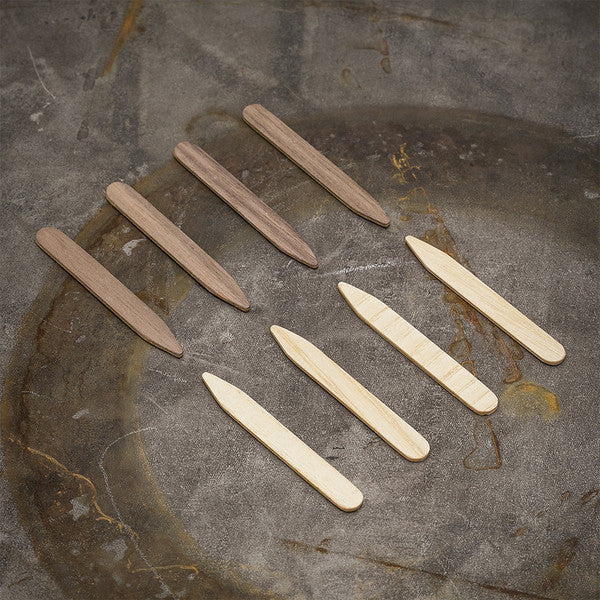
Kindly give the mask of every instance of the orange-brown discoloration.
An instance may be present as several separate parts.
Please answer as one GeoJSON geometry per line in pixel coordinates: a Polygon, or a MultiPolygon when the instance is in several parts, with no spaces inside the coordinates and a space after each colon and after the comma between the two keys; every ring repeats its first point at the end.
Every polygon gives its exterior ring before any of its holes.
{"type": "Polygon", "coordinates": [[[490,418],[488,416],[482,417],[473,415],[474,421],[474,426],[473,435],[475,443],[475,447],[463,460],[463,464],[467,469],[477,471],[500,469],[502,463],[498,440],[493,430],[490,418]],[[482,418],[488,431],[490,444],[493,454],[493,458],[487,458],[481,461],[477,456],[481,449],[481,443],[478,431],[479,423],[482,418]]]}
{"type": "Polygon", "coordinates": [[[340,77],[343,84],[347,86],[354,85],[358,89],[362,89],[360,84],[357,80],[353,72],[350,68],[343,68],[340,74],[340,77]]]}
{"type": "Polygon", "coordinates": [[[556,586],[564,570],[565,570],[575,557],[577,548],[580,541],[576,536],[563,540],[559,548],[557,557],[542,584],[542,586],[546,591],[556,586]]]}
{"type": "Polygon", "coordinates": [[[129,37],[130,37],[135,28],[136,20],[142,4],[142,0],[132,0],[127,9],[120,29],[115,40],[110,54],[103,71],[103,76],[106,76],[110,72],[117,57],[120,53],[129,37]]]}
{"type": "Polygon", "coordinates": [[[599,490],[597,489],[591,489],[586,493],[581,496],[580,502],[582,505],[588,503],[592,500],[599,494],[599,490]]]}
{"type": "Polygon", "coordinates": [[[556,395],[540,385],[532,382],[524,381],[514,383],[506,388],[502,396],[501,403],[504,412],[520,417],[531,417],[538,416],[546,420],[554,420],[560,415],[560,407],[558,399],[556,395]]]}
{"type": "MultiPolygon", "coordinates": [[[[420,170],[420,166],[411,164],[411,160],[406,151],[407,143],[402,143],[399,150],[398,154],[392,154],[392,163],[398,172],[391,177],[402,184],[407,184],[409,178],[416,181],[417,180],[417,176],[416,172],[420,170]]],[[[424,192],[424,188],[420,188],[424,192]]]]}
{"type": "MultiPolygon", "coordinates": [[[[73,472],[53,457],[45,453],[25,445],[19,440],[9,437],[8,441],[17,445],[25,451],[29,453],[38,461],[41,468],[49,473],[55,472],[65,477],[74,479],[78,488],[75,497],[89,496],[89,503],[93,510],[93,518],[98,521],[105,521],[115,526],[119,532],[126,530],[132,535],[137,537],[136,533],[123,523],[107,515],[99,506],[97,500],[97,492],[96,488],[90,479],[78,473],[73,472]]],[[[65,489],[60,489],[55,492],[56,496],[67,495],[65,489]]],[[[57,508],[61,508],[61,503],[55,499],[53,503],[57,508]]],[[[56,518],[69,510],[62,510],[54,515],[56,518]]],[[[70,507],[63,502],[62,506],[70,507]]]]}
{"type": "MultiPolygon", "coordinates": [[[[388,46],[387,41],[383,35],[383,31],[381,27],[377,27],[377,31],[380,37],[379,44],[376,46],[361,46],[359,49],[374,50],[380,53],[383,57],[380,64],[385,73],[391,73],[391,66],[389,56],[390,52],[388,46]]],[[[370,18],[371,22],[377,22],[380,20],[377,14],[377,9],[375,3],[373,3],[370,18]]]]}

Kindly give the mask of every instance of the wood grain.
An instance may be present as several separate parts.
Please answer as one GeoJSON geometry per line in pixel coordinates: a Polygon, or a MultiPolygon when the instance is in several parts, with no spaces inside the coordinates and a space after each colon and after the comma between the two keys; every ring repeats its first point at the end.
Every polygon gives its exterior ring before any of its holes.
{"type": "Polygon", "coordinates": [[[270,330],[273,336],[288,358],[376,433],[401,455],[411,461],[420,461],[425,459],[429,453],[429,445],[425,438],[404,421],[394,412],[320,350],[302,337],[286,329],[273,325],[270,330]]]}
{"type": "Polygon", "coordinates": [[[348,208],[359,215],[384,227],[388,227],[390,223],[389,219],[376,200],[338,167],[270,112],[261,105],[255,104],[246,107],[243,111],[243,118],[245,122],[297,165],[348,208]]]}
{"type": "Polygon", "coordinates": [[[249,311],[250,305],[246,297],[230,274],[142,196],[130,186],[119,182],[114,182],[107,187],[105,194],[108,201],[184,269],[197,281],[211,293],[243,311],[249,311]]]}
{"type": "Polygon", "coordinates": [[[41,228],[36,235],[36,242],[43,250],[135,332],[146,341],[163,350],[177,357],[182,357],[183,350],[164,321],[98,262],[62,232],[53,228],[41,228]]]}
{"type": "Polygon", "coordinates": [[[236,387],[210,373],[205,372],[202,376],[204,382],[219,405],[236,421],[300,476],[341,510],[349,512],[358,509],[363,501],[363,494],[353,484],[245,393],[236,387]]]}
{"type": "Polygon", "coordinates": [[[346,283],[339,282],[338,289],[357,315],[407,357],[473,411],[479,414],[489,414],[496,410],[498,402],[497,397],[482,382],[445,352],[381,301],[359,289],[346,283]]]}
{"type": "Polygon", "coordinates": [[[412,236],[406,236],[406,243],[426,269],[510,336],[543,362],[553,365],[561,363],[567,355],[562,345],[474,275],[447,254],[427,243],[412,236]]]}
{"type": "Polygon", "coordinates": [[[294,229],[273,210],[255,195],[230,173],[202,149],[189,142],[182,142],[177,145],[174,151],[174,156],[178,161],[232,208],[276,247],[287,255],[312,268],[318,268],[317,259],[307,244],[294,229]]]}

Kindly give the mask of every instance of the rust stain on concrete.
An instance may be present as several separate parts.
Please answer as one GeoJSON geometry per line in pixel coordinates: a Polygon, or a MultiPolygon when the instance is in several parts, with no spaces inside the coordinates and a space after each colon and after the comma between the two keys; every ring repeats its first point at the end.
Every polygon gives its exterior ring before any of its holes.
{"type": "Polygon", "coordinates": [[[111,52],[104,68],[102,76],[106,76],[111,70],[116,59],[122,50],[126,42],[134,31],[136,20],[142,4],[142,0],[132,0],[127,9],[119,31],[113,45],[111,52]]]}
{"type": "Polygon", "coordinates": [[[545,420],[553,420],[557,418],[561,411],[559,402],[556,395],[542,386],[533,382],[525,381],[520,381],[508,386],[504,391],[501,398],[501,404],[503,412],[519,417],[526,418],[538,416],[545,420]]]}
{"type": "Polygon", "coordinates": [[[586,493],[581,496],[580,500],[580,504],[584,505],[588,503],[592,500],[598,495],[600,490],[596,489],[591,489],[586,493]]]}
{"type": "Polygon", "coordinates": [[[474,421],[474,427],[473,434],[475,445],[473,449],[463,460],[463,464],[467,469],[477,471],[500,469],[502,463],[498,439],[493,430],[490,418],[487,416],[484,417],[473,415],[474,421]],[[488,437],[482,441],[479,431],[481,420],[487,429],[488,437]]]}
{"type": "MultiPolygon", "coordinates": [[[[400,145],[399,152],[392,155],[392,163],[398,172],[392,175],[392,178],[401,184],[407,184],[410,179],[417,181],[417,172],[422,168],[418,165],[413,165],[411,159],[406,151],[407,142],[405,142],[400,145]]],[[[415,188],[421,191],[426,196],[424,188],[415,188]]],[[[409,195],[414,191],[412,189],[409,195]]]]}
{"type": "Polygon", "coordinates": [[[340,77],[343,84],[347,86],[353,85],[356,89],[362,89],[361,86],[353,72],[350,68],[343,68],[340,74],[340,77]]]}
{"type": "Polygon", "coordinates": [[[566,569],[576,556],[576,550],[580,541],[578,537],[571,537],[563,541],[559,547],[557,557],[552,566],[549,570],[542,584],[543,590],[549,590],[555,587],[558,583],[564,570],[566,569]]]}

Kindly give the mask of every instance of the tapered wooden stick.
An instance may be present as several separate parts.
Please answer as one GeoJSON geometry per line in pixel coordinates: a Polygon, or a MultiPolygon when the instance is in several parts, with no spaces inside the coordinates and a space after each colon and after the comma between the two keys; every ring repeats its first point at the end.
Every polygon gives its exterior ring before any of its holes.
{"type": "Polygon", "coordinates": [[[243,311],[248,311],[250,306],[248,300],[231,275],[133,188],[123,183],[115,182],[107,187],[105,192],[107,200],[166,253],[211,293],[243,311]]]}
{"type": "Polygon", "coordinates": [[[65,234],[55,228],[43,228],[36,233],[36,242],[41,248],[118,317],[143,339],[161,349],[177,357],[182,357],[183,350],[164,321],[98,262],[65,234]]]}
{"type": "Polygon", "coordinates": [[[241,390],[227,382],[205,371],[202,376],[204,382],[219,405],[236,421],[306,481],[341,510],[353,511],[359,508],[363,501],[363,495],[352,483],[284,426],[274,417],[241,390]]]}
{"type": "Polygon", "coordinates": [[[245,122],[291,160],[353,212],[384,227],[389,226],[390,220],[377,202],[362,188],[345,173],[311,145],[261,105],[255,104],[246,107],[243,111],[243,118],[245,122]]]}
{"type": "Polygon", "coordinates": [[[357,315],[407,357],[472,410],[480,414],[489,414],[496,410],[498,402],[497,397],[481,382],[445,352],[381,301],[359,289],[346,283],[339,282],[338,289],[357,315]]]}
{"type": "Polygon", "coordinates": [[[420,461],[425,459],[429,453],[429,444],[422,436],[320,350],[302,337],[288,330],[278,326],[271,326],[271,333],[288,358],[333,396],[405,458],[412,461],[420,461]]]}
{"type": "Polygon", "coordinates": [[[182,142],[175,147],[174,154],[176,159],[257,230],[276,247],[287,255],[312,268],[318,268],[317,260],[310,248],[294,229],[273,210],[247,188],[228,171],[203,150],[197,146],[188,142],[182,142]]]}
{"type": "Polygon", "coordinates": [[[561,363],[567,355],[562,345],[474,275],[447,254],[427,243],[412,236],[406,236],[406,243],[426,269],[505,332],[542,361],[548,364],[555,365],[561,363]]]}

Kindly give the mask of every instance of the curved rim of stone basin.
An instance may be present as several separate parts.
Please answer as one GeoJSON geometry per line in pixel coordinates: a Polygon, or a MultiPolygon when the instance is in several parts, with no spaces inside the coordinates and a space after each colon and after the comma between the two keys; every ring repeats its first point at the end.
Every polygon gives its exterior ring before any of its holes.
{"type": "MultiPolygon", "coordinates": [[[[125,584],[129,593],[201,596],[220,598],[277,598],[270,585],[258,586],[245,579],[238,568],[229,566],[207,552],[190,537],[165,500],[146,455],[137,407],[140,380],[151,347],[134,335],[58,267],[53,267],[23,323],[8,371],[2,407],[2,433],[8,478],[23,521],[41,563],[57,580],[68,597],[118,597],[125,584]],[[94,412],[97,421],[73,428],[73,415],[85,410],[94,412]],[[97,335],[106,343],[102,350],[87,344],[97,335]]],[[[115,250],[134,238],[131,225],[108,205],[97,213],[75,239],[166,320],[190,291],[191,279],[149,242],[134,260],[115,250]],[[140,261],[153,268],[139,268],[140,261]]],[[[455,111],[395,107],[386,109],[359,109],[297,120],[294,124],[298,132],[314,132],[322,144],[329,124],[341,122],[368,124],[377,119],[392,122],[414,119],[416,127],[426,127],[429,119],[439,123],[474,122],[489,132],[500,125],[516,135],[546,136],[560,146],[576,145],[568,135],[543,127],[502,118],[455,111]]],[[[205,222],[199,224],[186,217],[186,204],[192,197],[203,206],[212,206],[211,193],[201,189],[173,159],[166,166],[135,184],[136,189],[175,222],[185,222],[191,237],[200,232],[215,232],[208,252],[218,261],[219,248],[226,240],[219,237],[218,226],[204,210],[205,222]],[[180,179],[185,179],[192,191],[181,190],[180,179]]],[[[242,144],[246,148],[265,143],[249,130],[235,130],[213,146],[230,150],[233,157],[242,144]]],[[[399,176],[411,177],[411,165],[394,156],[399,176]]],[[[227,165],[238,178],[245,167],[240,156],[227,165]]],[[[346,210],[333,198],[323,209],[326,215],[346,210]]],[[[228,240],[242,248],[249,233],[241,227],[238,239],[228,240]]],[[[300,202],[289,210],[297,221],[305,216],[300,202]]],[[[282,159],[266,151],[276,170],[282,159]]],[[[440,228],[430,234],[440,243],[440,228]]]]}

